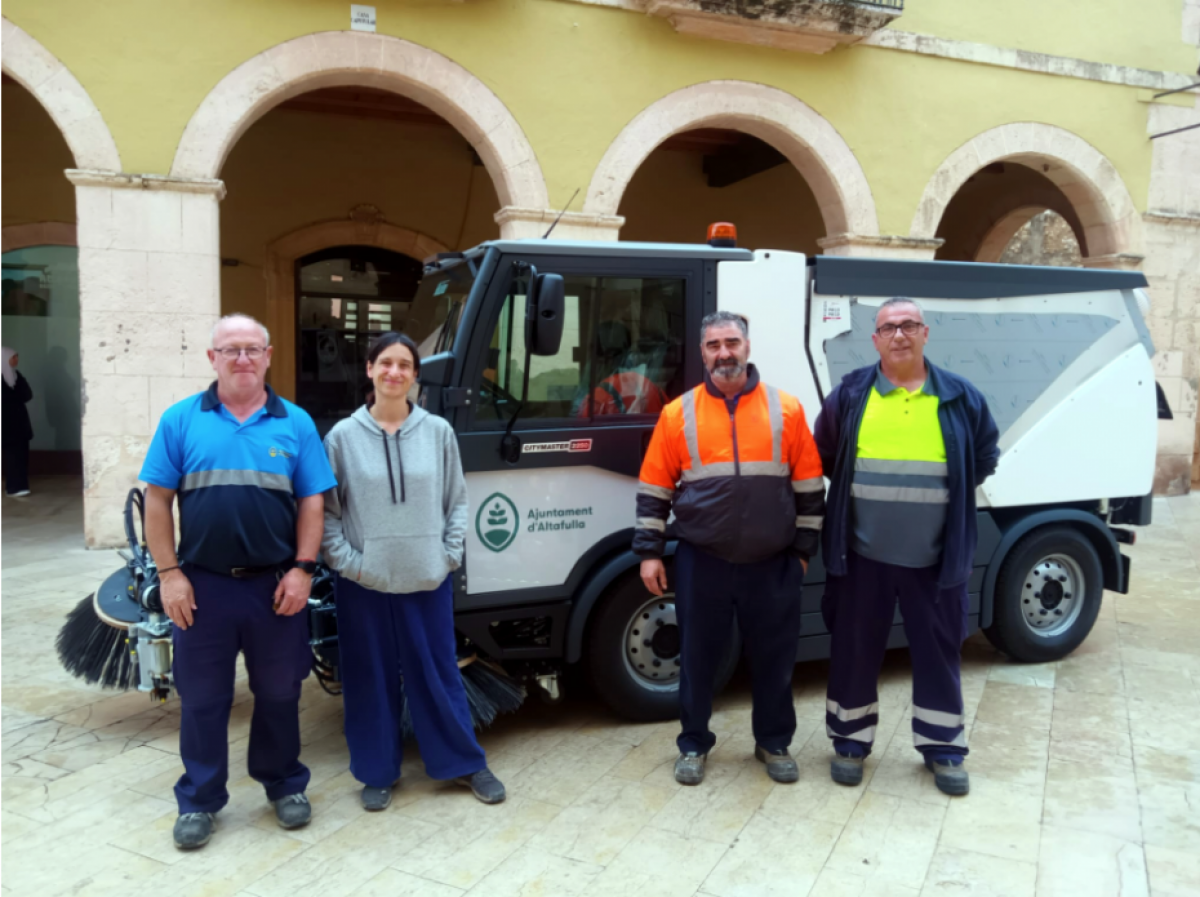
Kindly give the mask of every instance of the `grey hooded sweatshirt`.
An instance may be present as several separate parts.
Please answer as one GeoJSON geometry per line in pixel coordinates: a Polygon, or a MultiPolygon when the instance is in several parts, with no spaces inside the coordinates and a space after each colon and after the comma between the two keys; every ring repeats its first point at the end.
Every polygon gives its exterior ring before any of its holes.
{"type": "Polygon", "coordinates": [[[400,430],[388,436],[364,406],[336,425],[325,438],[325,448],[339,485],[326,493],[322,554],[326,563],[343,575],[374,591],[397,594],[434,590],[462,563],[468,512],[467,493],[455,434],[447,422],[414,405],[400,430]]]}

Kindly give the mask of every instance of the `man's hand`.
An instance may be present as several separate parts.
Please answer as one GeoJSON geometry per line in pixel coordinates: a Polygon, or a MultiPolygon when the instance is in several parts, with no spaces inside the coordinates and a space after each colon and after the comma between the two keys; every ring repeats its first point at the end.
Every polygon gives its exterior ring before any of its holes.
{"type": "Polygon", "coordinates": [[[165,612],[175,625],[184,631],[193,624],[196,606],[193,589],[190,581],[179,568],[167,572],[160,580],[160,593],[165,612]]]}
{"type": "Polygon", "coordinates": [[[301,611],[307,604],[311,588],[312,577],[299,568],[293,568],[287,572],[278,585],[274,595],[274,609],[277,614],[283,616],[291,616],[301,611]]]}
{"type": "Polygon", "coordinates": [[[661,597],[668,588],[668,582],[664,564],[661,559],[645,559],[641,562],[640,571],[641,578],[646,587],[653,595],[661,597]]]}

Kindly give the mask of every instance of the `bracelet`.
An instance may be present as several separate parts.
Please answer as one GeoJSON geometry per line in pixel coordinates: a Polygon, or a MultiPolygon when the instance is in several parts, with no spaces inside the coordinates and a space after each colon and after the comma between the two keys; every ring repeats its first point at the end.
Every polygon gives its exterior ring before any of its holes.
{"type": "Polygon", "coordinates": [[[171,566],[164,568],[159,568],[157,572],[160,578],[164,573],[172,571],[181,569],[181,565],[177,565],[171,566]]]}

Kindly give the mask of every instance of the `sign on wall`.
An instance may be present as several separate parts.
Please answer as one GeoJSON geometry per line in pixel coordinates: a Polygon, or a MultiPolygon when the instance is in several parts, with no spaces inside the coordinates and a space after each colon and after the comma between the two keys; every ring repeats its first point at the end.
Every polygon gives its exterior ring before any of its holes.
{"type": "Polygon", "coordinates": [[[374,6],[351,4],[351,30],[357,31],[376,32],[376,10],[374,6]]]}

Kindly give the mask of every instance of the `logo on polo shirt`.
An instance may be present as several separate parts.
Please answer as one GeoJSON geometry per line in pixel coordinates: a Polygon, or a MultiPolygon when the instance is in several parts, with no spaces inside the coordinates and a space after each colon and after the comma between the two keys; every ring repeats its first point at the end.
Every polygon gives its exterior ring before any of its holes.
{"type": "Polygon", "coordinates": [[[292,454],[275,446],[271,446],[269,450],[269,455],[273,458],[280,457],[292,459],[292,454]]]}
{"type": "Polygon", "coordinates": [[[518,533],[520,516],[513,501],[502,493],[497,492],[488,497],[482,504],[477,514],[476,523],[477,535],[484,546],[495,552],[501,552],[511,545],[518,533]]]}

